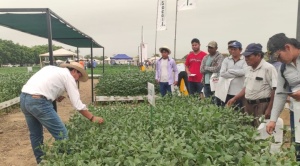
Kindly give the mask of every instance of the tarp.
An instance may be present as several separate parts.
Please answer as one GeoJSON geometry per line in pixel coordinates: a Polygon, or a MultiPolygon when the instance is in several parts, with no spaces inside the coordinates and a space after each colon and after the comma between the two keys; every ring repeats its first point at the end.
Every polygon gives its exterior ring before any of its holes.
{"type": "Polygon", "coordinates": [[[110,59],[119,60],[132,60],[133,58],[128,56],[125,54],[119,54],[115,55],[115,56],[110,58],[110,59]]]}
{"type": "MultiPolygon", "coordinates": [[[[73,57],[78,55],[74,52],[67,50],[63,48],[53,51],[53,56],[56,57],[73,57]]],[[[48,53],[41,54],[38,56],[43,57],[49,57],[49,51],[48,53]]]]}
{"type": "Polygon", "coordinates": [[[52,39],[59,42],[76,47],[81,47],[90,48],[92,44],[94,48],[104,48],[96,42],[89,36],[80,31],[68,23],[53,12],[49,9],[45,8],[27,9],[10,9],[0,8],[0,12],[3,12],[2,14],[0,13],[0,25],[23,32],[42,37],[48,38],[47,21],[46,13],[44,13],[48,10],[50,11],[50,15],[52,31],[52,39]],[[24,13],[26,12],[43,12],[43,13],[24,13]],[[6,12],[25,12],[23,13],[8,13],[6,12]]]}

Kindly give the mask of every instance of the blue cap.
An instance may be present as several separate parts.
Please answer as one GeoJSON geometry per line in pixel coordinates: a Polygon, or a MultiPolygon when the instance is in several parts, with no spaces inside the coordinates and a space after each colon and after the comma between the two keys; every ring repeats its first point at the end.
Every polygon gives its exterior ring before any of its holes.
{"type": "Polygon", "coordinates": [[[236,41],[228,45],[228,47],[241,48],[242,48],[242,44],[240,42],[236,41]]]}
{"type": "Polygon", "coordinates": [[[258,53],[262,52],[262,45],[258,43],[252,43],[248,45],[246,49],[242,54],[245,56],[248,56],[254,53],[258,53]]]}

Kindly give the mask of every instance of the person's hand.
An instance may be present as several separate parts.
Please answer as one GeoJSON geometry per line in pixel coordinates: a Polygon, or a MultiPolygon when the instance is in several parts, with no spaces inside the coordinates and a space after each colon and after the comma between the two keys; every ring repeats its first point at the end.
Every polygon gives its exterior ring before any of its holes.
{"type": "Polygon", "coordinates": [[[59,96],[56,100],[57,102],[61,102],[65,97],[63,96],[59,96]]]}
{"type": "Polygon", "coordinates": [[[266,130],[268,134],[272,134],[275,129],[276,123],[277,122],[271,121],[267,124],[266,129],[266,130]]]}
{"type": "Polygon", "coordinates": [[[231,99],[227,102],[226,106],[230,107],[231,106],[237,101],[235,100],[237,99],[233,98],[231,99]]]}
{"type": "Polygon", "coordinates": [[[176,81],[175,80],[174,85],[177,85],[179,83],[176,81]]]}
{"type": "Polygon", "coordinates": [[[299,90],[295,92],[289,95],[289,96],[293,98],[297,101],[299,102],[300,100],[300,90],[299,90]]]}
{"type": "Polygon", "coordinates": [[[265,119],[270,119],[271,111],[272,110],[268,109],[265,111],[265,119]]]}
{"type": "Polygon", "coordinates": [[[92,122],[101,124],[104,123],[104,119],[101,117],[95,117],[97,116],[93,117],[92,122]]]}
{"type": "Polygon", "coordinates": [[[156,79],[156,83],[159,84],[159,80],[156,79]]]}
{"type": "Polygon", "coordinates": [[[191,74],[191,72],[190,71],[186,71],[187,75],[190,76],[191,74]]]}

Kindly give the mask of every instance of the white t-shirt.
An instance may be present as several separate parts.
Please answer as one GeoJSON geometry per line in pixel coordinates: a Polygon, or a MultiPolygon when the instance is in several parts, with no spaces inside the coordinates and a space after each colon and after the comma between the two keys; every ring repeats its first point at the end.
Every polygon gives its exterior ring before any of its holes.
{"type": "Polygon", "coordinates": [[[161,59],[161,73],[160,82],[168,82],[168,59],[161,59]]]}
{"type": "Polygon", "coordinates": [[[53,101],[63,94],[65,91],[67,92],[71,102],[73,106],[77,110],[85,110],[87,109],[86,105],[82,103],[75,79],[67,68],[62,68],[54,66],[47,66],[45,67],[44,67],[32,76],[22,88],[22,92],[29,94],[41,95],[45,96],[48,100],[52,100],[53,101]]]}

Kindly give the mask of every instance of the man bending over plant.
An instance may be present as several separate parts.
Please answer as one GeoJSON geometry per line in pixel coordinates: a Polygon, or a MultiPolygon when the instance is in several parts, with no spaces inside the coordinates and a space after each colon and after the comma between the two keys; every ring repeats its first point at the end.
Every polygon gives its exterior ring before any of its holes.
{"type": "Polygon", "coordinates": [[[54,109],[52,103],[55,99],[59,102],[65,98],[61,95],[66,91],[73,106],[84,116],[93,122],[101,123],[105,122],[101,117],[97,117],[92,114],[82,102],[80,99],[80,95],[75,81],[80,81],[84,82],[88,80],[88,76],[83,66],[76,62],[67,63],[61,64],[62,68],[54,66],[47,66],[43,68],[31,77],[23,87],[20,97],[20,103],[21,109],[24,114],[30,133],[30,139],[32,147],[37,163],[41,162],[41,158],[44,154],[40,147],[43,143],[43,126],[47,129],[56,140],[68,139],[68,134],[65,126],[54,109]]]}

